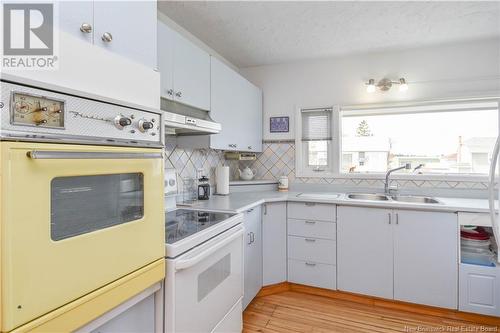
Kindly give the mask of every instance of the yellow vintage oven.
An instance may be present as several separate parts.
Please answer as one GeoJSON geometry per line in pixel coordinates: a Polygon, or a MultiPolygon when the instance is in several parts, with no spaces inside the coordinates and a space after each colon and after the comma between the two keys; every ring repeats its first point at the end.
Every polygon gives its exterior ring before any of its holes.
{"type": "Polygon", "coordinates": [[[1,85],[0,126],[0,332],[24,331],[68,332],[79,328],[162,279],[164,275],[164,244],[163,167],[161,113],[122,106],[2,81],[1,85]]]}

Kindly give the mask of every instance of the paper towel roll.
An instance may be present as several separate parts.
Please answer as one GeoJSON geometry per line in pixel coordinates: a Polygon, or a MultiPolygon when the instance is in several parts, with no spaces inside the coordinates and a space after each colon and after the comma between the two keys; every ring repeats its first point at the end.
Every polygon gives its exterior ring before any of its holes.
{"type": "Polygon", "coordinates": [[[229,193],[229,166],[217,166],[216,171],[216,194],[223,195],[228,195],[229,193]]]}

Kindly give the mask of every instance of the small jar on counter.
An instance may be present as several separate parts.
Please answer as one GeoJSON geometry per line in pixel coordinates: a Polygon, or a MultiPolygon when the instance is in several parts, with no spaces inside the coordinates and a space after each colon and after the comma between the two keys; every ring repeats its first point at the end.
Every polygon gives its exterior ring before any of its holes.
{"type": "Polygon", "coordinates": [[[278,191],[284,192],[288,191],[289,186],[289,182],[288,177],[283,175],[283,176],[280,177],[278,185],[278,191]]]}

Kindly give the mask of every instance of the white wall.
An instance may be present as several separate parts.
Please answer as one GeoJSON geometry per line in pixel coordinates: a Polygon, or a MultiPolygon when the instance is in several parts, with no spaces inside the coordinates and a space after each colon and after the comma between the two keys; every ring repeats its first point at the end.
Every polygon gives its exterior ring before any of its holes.
{"type": "Polygon", "coordinates": [[[240,72],[255,84],[263,89],[264,99],[264,115],[263,120],[264,140],[294,139],[294,122],[293,117],[296,107],[324,106],[338,104],[354,104],[409,100],[422,100],[483,95],[500,95],[500,41],[496,39],[407,50],[354,55],[330,59],[244,68],[240,72]],[[409,83],[409,90],[405,93],[400,93],[397,88],[385,94],[378,92],[368,95],[364,83],[371,77],[377,81],[384,77],[395,79],[405,77],[409,83]],[[290,132],[283,134],[269,133],[269,116],[290,115],[290,132]]]}

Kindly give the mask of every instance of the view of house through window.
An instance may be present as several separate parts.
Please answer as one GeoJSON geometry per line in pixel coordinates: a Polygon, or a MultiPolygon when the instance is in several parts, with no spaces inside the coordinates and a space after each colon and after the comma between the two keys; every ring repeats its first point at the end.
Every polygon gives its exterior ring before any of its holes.
{"type": "MultiPolygon", "coordinates": [[[[496,103],[490,103],[488,107],[476,105],[475,109],[443,110],[435,109],[431,111],[419,110],[415,112],[401,111],[392,108],[389,112],[382,112],[350,111],[341,113],[342,121],[341,172],[346,173],[384,172],[391,168],[402,166],[406,163],[411,163],[413,168],[421,164],[424,166],[415,172],[444,174],[488,174],[492,151],[498,132],[498,112],[496,103]]],[[[414,172],[413,170],[405,170],[401,172],[414,172]]]]}
{"type": "Polygon", "coordinates": [[[308,166],[312,167],[319,166],[328,166],[328,141],[309,141],[307,146],[308,158],[308,166]]]}

